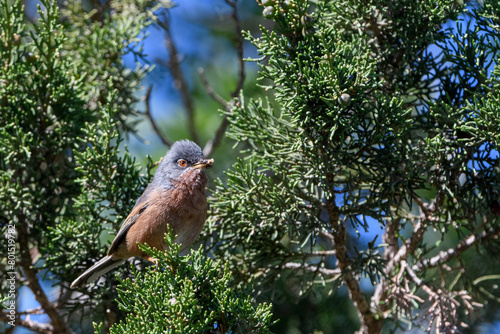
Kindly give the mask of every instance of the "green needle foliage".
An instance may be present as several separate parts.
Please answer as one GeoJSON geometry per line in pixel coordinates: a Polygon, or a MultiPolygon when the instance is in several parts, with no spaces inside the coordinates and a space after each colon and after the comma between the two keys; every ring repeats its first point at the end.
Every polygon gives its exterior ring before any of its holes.
{"type": "Polygon", "coordinates": [[[106,254],[111,240],[152,176],[152,160],[143,172],[123,145],[123,138],[133,129],[136,118],[137,90],[148,69],[139,65],[133,70],[125,67],[121,56],[132,53],[139,59],[144,57],[142,46],[144,28],[157,18],[154,13],[159,9],[170,7],[171,3],[136,0],[111,2],[96,10],[86,11],[81,1],[67,1],[60,10],[54,1],[42,0],[38,18],[29,23],[24,16],[23,1],[0,1],[0,161],[0,231],[10,240],[0,244],[0,252],[7,255],[0,260],[0,282],[2,306],[0,313],[0,332],[15,330],[22,326],[39,333],[93,333],[92,321],[100,322],[104,331],[116,333],[200,333],[204,332],[267,333],[271,317],[270,306],[264,304],[254,307],[248,290],[231,286],[231,276],[227,266],[203,257],[199,250],[184,258],[178,256],[178,245],[172,245],[172,254],[151,253],[158,259],[161,271],[140,273],[145,264],[136,259],[133,268],[123,266],[101,278],[99,283],[73,290],[68,285],[82,272],[106,254]],[[28,315],[43,313],[48,316],[47,324],[32,320],[21,314],[18,292],[21,287],[29,288],[40,307],[28,310],[28,315]],[[117,292],[118,277],[138,276],[134,281],[126,280],[117,292]],[[45,281],[56,288],[42,288],[41,281],[45,281]]]}
{"type": "MultiPolygon", "coordinates": [[[[473,316],[486,303],[498,300],[498,251],[500,213],[499,102],[498,78],[500,6],[496,0],[467,7],[457,1],[345,1],[261,0],[263,15],[274,23],[272,30],[261,26],[261,37],[246,36],[259,51],[260,78],[262,85],[274,94],[273,102],[242,98],[227,116],[231,126],[228,136],[241,143],[243,157],[227,173],[227,181],[219,181],[211,203],[210,231],[214,254],[230,261],[233,274],[243,281],[256,279],[265,299],[270,288],[278,295],[294,293],[296,301],[313,287],[316,294],[321,285],[323,298],[344,284],[359,315],[360,333],[379,333],[385,328],[420,326],[429,331],[452,333],[460,331],[476,320],[473,316]],[[374,291],[363,291],[361,279],[370,278],[374,291]],[[481,267],[469,259],[488,253],[481,267]],[[297,277],[281,291],[281,277],[297,277]]],[[[332,329],[301,326],[306,333],[318,328],[329,333],[332,329]]],[[[334,310],[321,310],[325,317],[334,310]]],[[[285,324],[281,331],[292,330],[285,324]]]]}
{"type": "Polygon", "coordinates": [[[148,255],[158,260],[158,265],[149,267],[145,270],[132,269],[133,279],[127,278],[118,285],[119,303],[120,309],[127,312],[126,319],[112,326],[109,333],[269,333],[271,314],[271,305],[264,304],[254,307],[248,290],[238,286],[231,286],[231,275],[227,265],[223,265],[221,261],[216,262],[205,256],[201,248],[183,257],[178,254],[180,246],[172,242],[174,236],[167,234],[165,239],[170,251],[163,252],[147,247],[142,248],[148,255]]]}
{"type": "MultiPolygon", "coordinates": [[[[2,64],[0,72],[0,215],[2,235],[6,235],[12,225],[17,241],[14,252],[15,264],[7,264],[7,257],[2,257],[1,286],[3,294],[7,289],[7,279],[14,273],[16,277],[16,291],[23,285],[29,286],[41,307],[49,316],[53,332],[66,333],[70,327],[55,310],[49,295],[42,291],[38,279],[53,278],[63,282],[71,282],[77,271],[84,269],[104,253],[111,231],[115,231],[148,180],[149,174],[141,176],[135,162],[126,151],[121,153],[118,147],[123,140],[118,130],[126,127],[126,119],[135,114],[133,95],[146,71],[139,66],[135,72],[125,68],[120,57],[141,40],[139,33],[147,23],[146,14],[137,14],[134,26],[130,22],[130,17],[121,12],[103,25],[96,21],[92,23],[89,14],[82,11],[61,15],[55,1],[42,1],[43,9],[38,9],[39,19],[26,24],[22,1],[1,1],[0,6],[0,57],[2,64]],[[68,26],[67,21],[77,16],[90,19],[85,24],[68,26]],[[106,55],[114,55],[106,64],[102,63],[106,55]],[[93,58],[100,66],[91,63],[93,58]]],[[[82,302],[61,302],[57,305],[62,309],[96,304],[96,297],[101,298],[100,307],[108,308],[110,296],[102,302],[102,292],[90,292],[82,302]]],[[[0,252],[7,254],[8,243],[1,243],[0,252]]],[[[22,322],[18,313],[15,322],[18,326],[22,322]]],[[[61,292],[68,291],[63,284],[61,292]]]]}
{"type": "Polygon", "coordinates": [[[142,172],[122,142],[135,127],[139,87],[148,67],[125,68],[122,58],[126,53],[143,60],[144,31],[172,3],[146,0],[63,2],[42,0],[38,19],[25,19],[21,0],[0,1],[0,231],[7,241],[0,244],[0,284],[2,299],[0,332],[13,330],[11,323],[41,333],[101,332],[124,333],[268,333],[272,322],[269,304],[254,304],[254,299],[274,301],[274,314],[283,319],[275,325],[276,332],[344,332],[375,333],[410,330],[414,325],[435,333],[458,333],[477,323],[477,316],[496,314],[500,238],[500,32],[500,3],[491,0],[465,5],[459,0],[413,1],[258,0],[270,28],[262,27],[259,37],[246,33],[246,37],[259,51],[260,85],[273,94],[267,99],[250,99],[248,91],[227,106],[228,136],[240,144],[240,157],[212,192],[210,217],[204,235],[215,260],[203,257],[200,250],[179,258],[177,244],[167,254],[144,248],[159,261],[156,271],[137,259],[100,279],[97,283],[72,291],[68,283],[105,254],[112,237],[151,177],[153,162],[142,172]],[[9,309],[21,287],[30,289],[40,307],[10,316],[9,309]],[[47,324],[32,319],[39,312],[47,316],[47,324]],[[51,291],[40,283],[44,279],[55,286],[51,291]]]}

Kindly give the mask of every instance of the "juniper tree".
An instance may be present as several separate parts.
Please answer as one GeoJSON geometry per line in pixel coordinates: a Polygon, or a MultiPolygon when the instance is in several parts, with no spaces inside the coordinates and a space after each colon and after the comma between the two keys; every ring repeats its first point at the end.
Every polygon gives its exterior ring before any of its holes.
{"type": "MultiPolygon", "coordinates": [[[[16,290],[25,285],[30,288],[42,310],[49,318],[49,325],[22,318],[18,311],[13,323],[38,331],[69,332],[67,318],[61,311],[67,304],[68,290],[61,286],[59,298],[55,301],[43,290],[40,283],[42,279],[56,278],[64,282],[73,278],[75,268],[80,268],[94,253],[102,249],[104,232],[115,229],[123,215],[133,204],[138,190],[145,184],[147,177],[141,176],[134,160],[127,153],[119,155],[118,145],[122,139],[117,129],[125,127],[124,118],[135,114],[133,94],[145,73],[142,67],[133,72],[125,68],[120,58],[138,35],[146,21],[144,15],[138,15],[137,27],[124,15],[117,15],[104,25],[91,24],[93,17],[80,15],[80,24],[71,26],[62,18],[54,1],[42,1],[45,10],[39,9],[40,19],[32,24],[26,22],[21,1],[4,1],[0,4],[2,17],[0,24],[2,30],[0,47],[2,60],[1,91],[2,100],[0,117],[2,141],[0,159],[2,180],[0,205],[3,235],[9,225],[13,225],[17,242],[15,249],[15,263],[8,271],[16,275],[16,290]],[[118,35],[123,44],[112,39],[113,35],[118,35]]],[[[6,288],[7,270],[2,270],[2,293],[6,288]]],[[[2,243],[2,253],[7,254],[6,244],[2,243]]],[[[2,312],[2,320],[6,322],[6,313],[2,312]]],[[[71,9],[77,11],[77,4],[71,9]]],[[[40,313],[35,309],[29,312],[40,313]]]]}
{"type": "Polygon", "coordinates": [[[252,305],[251,291],[241,285],[232,287],[231,276],[228,266],[220,262],[216,263],[204,254],[202,247],[185,256],[179,256],[180,245],[173,243],[173,235],[167,233],[165,241],[170,251],[163,252],[147,247],[141,247],[149,255],[158,260],[159,266],[139,271],[133,268],[134,281],[127,277],[118,287],[120,308],[128,312],[125,320],[115,324],[110,329],[110,333],[257,333],[269,333],[270,317],[271,319],[270,305],[262,304],[256,307],[252,305]]]}
{"type": "Polygon", "coordinates": [[[122,143],[127,134],[134,130],[140,85],[147,71],[146,65],[131,70],[123,65],[122,55],[132,53],[138,60],[143,59],[142,42],[145,37],[144,29],[158,19],[157,13],[170,6],[170,2],[134,1],[106,2],[90,11],[79,1],[68,1],[59,9],[54,1],[42,0],[38,18],[26,21],[22,1],[0,1],[0,142],[0,227],[8,242],[1,243],[2,258],[1,285],[2,296],[1,331],[11,331],[20,326],[41,333],[93,332],[92,320],[103,330],[117,332],[122,328],[142,328],[148,312],[147,302],[163,303],[148,320],[151,332],[163,332],[165,323],[172,333],[188,332],[190,328],[207,332],[229,328],[235,333],[251,329],[265,334],[270,324],[269,305],[252,306],[252,297],[241,286],[231,290],[231,276],[224,264],[206,259],[198,252],[188,258],[179,258],[178,248],[173,247],[168,255],[156,254],[162,267],[178,270],[175,276],[168,270],[160,270],[149,276],[142,274],[146,265],[138,260],[110,274],[100,283],[74,291],[68,287],[77,274],[104,255],[113,236],[150,179],[154,165],[150,158],[147,168],[142,170],[122,143]],[[40,307],[20,312],[18,296],[20,287],[29,287],[40,307]],[[158,289],[165,293],[175,291],[178,302],[154,299],[158,289]],[[131,301],[127,298],[132,293],[141,293],[146,304],[131,301]],[[116,276],[132,277],[133,281],[125,280],[119,290],[116,276]],[[43,280],[57,286],[49,292],[42,288],[43,280]],[[144,311],[143,317],[135,317],[127,312],[144,311]],[[42,322],[35,318],[40,314],[48,316],[48,321],[42,322]],[[157,289],[151,289],[151,279],[157,282],[157,289]],[[210,294],[217,294],[214,299],[206,299],[210,294]],[[186,264],[189,258],[194,262],[191,266],[186,264]]]}
{"type": "MultiPolygon", "coordinates": [[[[344,284],[358,314],[362,332],[374,333],[411,323],[441,332],[455,332],[473,321],[483,304],[499,296],[495,288],[499,228],[498,149],[499,135],[497,54],[499,5],[491,1],[467,7],[455,1],[420,2],[267,0],[259,2],[273,29],[261,28],[262,37],[246,36],[259,49],[262,85],[274,95],[269,101],[249,99],[249,89],[238,99],[223,101],[202,77],[210,95],[225,107],[226,116],[206,150],[212,150],[230,123],[229,136],[243,145],[242,159],[233,166],[214,191],[209,229],[205,232],[215,256],[228,260],[233,275],[245,284],[254,279],[262,293],[272,286],[278,291],[286,276],[287,293],[295,292],[294,300],[311,291],[326,295],[344,284]],[[363,277],[369,277],[375,289],[373,295],[360,288],[363,277]]],[[[160,271],[153,271],[136,261],[122,269],[108,276],[98,285],[75,292],[67,289],[76,272],[102,256],[115,231],[149,179],[152,162],[143,173],[120,143],[134,125],[129,118],[136,113],[136,91],[146,69],[125,69],[120,56],[129,51],[142,58],[140,43],[144,26],[155,24],[164,30],[172,43],[168,25],[158,16],[171,3],[146,1],[90,2],[92,11],[73,1],[64,4],[60,17],[54,3],[45,2],[38,22],[24,23],[21,1],[0,3],[1,100],[1,228],[10,240],[16,240],[15,263],[16,289],[25,284],[33,291],[42,308],[27,311],[28,316],[41,312],[49,315],[49,325],[17,316],[14,323],[41,332],[93,331],[87,317],[92,317],[102,330],[129,332],[147,322],[155,330],[165,330],[165,324],[191,323],[193,327],[178,328],[176,332],[195,328],[200,331],[248,331],[246,319],[266,333],[270,315],[268,306],[251,307],[247,291],[231,281],[223,263],[205,259],[198,251],[182,259],[176,253],[158,254],[160,271]],[[59,299],[53,300],[41,289],[40,280],[57,278],[59,299]],[[182,269],[188,275],[169,275],[173,267],[182,269]],[[129,296],[141,293],[140,303],[129,296]],[[165,288],[152,287],[152,282],[160,282],[165,288]],[[168,291],[170,299],[157,298],[168,291]],[[226,318],[237,313],[241,318],[226,318]]],[[[170,68],[181,89],[188,110],[189,130],[195,138],[192,100],[174,48],[170,43],[170,68]]],[[[241,64],[236,88],[230,95],[235,99],[243,86],[244,68],[241,64]]],[[[2,271],[2,293],[9,294],[8,271],[2,271]]],[[[236,3],[228,0],[236,24],[239,28],[236,3]]],[[[238,55],[243,55],[243,43],[237,34],[238,55]]],[[[6,255],[11,244],[7,242],[0,246],[6,255]]],[[[2,311],[1,320],[9,321],[7,311],[2,311]]],[[[11,268],[7,257],[1,265],[11,268]]]]}
{"type": "Polygon", "coordinates": [[[430,332],[457,333],[472,323],[485,304],[498,298],[498,242],[500,234],[499,87],[500,6],[496,0],[466,5],[457,1],[351,1],[259,0],[264,16],[274,24],[271,29],[261,27],[261,36],[245,35],[258,48],[261,84],[272,94],[272,99],[241,98],[227,115],[230,125],[228,136],[240,143],[242,158],[226,173],[227,181],[219,181],[211,203],[210,226],[207,236],[217,257],[229,259],[234,274],[243,281],[256,280],[262,292],[279,282],[280,277],[301,277],[288,284],[288,289],[296,292],[296,299],[320,285],[324,295],[345,285],[360,320],[359,333],[380,333],[382,329],[407,328],[417,324],[430,332]],[[374,288],[373,294],[361,287],[362,278],[369,278],[374,288]]]}

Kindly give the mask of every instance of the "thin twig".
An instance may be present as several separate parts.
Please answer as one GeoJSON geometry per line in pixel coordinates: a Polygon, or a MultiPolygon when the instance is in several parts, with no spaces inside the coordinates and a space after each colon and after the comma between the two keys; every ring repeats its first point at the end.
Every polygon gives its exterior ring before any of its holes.
{"type": "Polygon", "coordinates": [[[72,333],[58,313],[54,306],[49,299],[43,290],[36,275],[36,270],[33,269],[32,264],[32,259],[30,254],[29,247],[27,224],[24,220],[19,225],[19,244],[21,251],[21,258],[20,265],[22,268],[27,279],[27,284],[33,293],[37,301],[41,306],[51,321],[51,324],[53,328],[53,332],[60,333],[72,333]]]}
{"type": "Polygon", "coordinates": [[[236,36],[236,50],[238,55],[239,67],[238,83],[235,89],[231,94],[231,97],[234,98],[238,97],[240,92],[243,88],[245,77],[245,65],[243,53],[244,53],[244,39],[242,33],[242,29],[239,18],[237,5],[235,0],[234,1],[226,0],[226,3],[231,6],[233,10],[232,14],[232,18],[235,24],[236,36]]]}
{"type": "Polygon", "coordinates": [[[205,146],[203,150],[205,156],[210,156],[215,149],[220,143],[221,142],[229,123],[227,116],[225,116],[218,129],[217,129],[213,139],[208,142],[205,146]]]}
{"type": "Polygon", "coordinates": [[[191,94],[190,95],[188,84],[180,65],[178,51],[173,41],[168,20],[165,14],[163,14],[164,19],[158,21],[158,25],[166,32],[166,44],[169,56],[168,66],[173,77],[175,86],[180,93],[187,116],[188,130],[193,141],[199,143],[199,137],[195,125],[195,115],[194,106],[191,94]]]}
{"type": "MultiPolygon", "coordinates": [[[[223,120],[216,131],[213,139],[207,142],[203,150],[204,156],[210,156],[214,150],[220,143],[222,139],[229,124],[229,121],[226,114],[223,120]]],[[[230,113],[232,109],[232,105],[225,100],[219,95],[218,95],[210,85],[206,77],[204,69],[200,68],[199,67],[198,72],[201,80],[206,90],[210,97],[221,105],[225,109],[227,113],[230,113]]]]}
{"type": "Polygon", "coordinates": [[[36,308],[26,310],[21,312],[17,312],[17,314],[22,315],[32,314],[33,315],[44,314],[42,307],[41,306],[36,308]]]}
{"type": "Polygon", "coordinates": [[[335,255],[336,251],[334,250],[325,250],[323,251],[314,251],[303,253],[302,254],[303,256],[308,257],[326,256],[331,256],[335,255]]]}
{"type": "MultiPolygon", "coordinates": [[[[20,317],[21,313],[18,313],[15,320],[15,324],[26,328],[27,329],[43,334],[51,334],[55,333],[53,326],[49,323],[41,323],[32,321],[28,318],[25,320],[20,317]]],[[[10,316],[4,311],[0,311],[0,320],[6,323],[11,321],[10,316]]]]}
{"type": "Polygon", "coordinates": [[[309,265],[298,263],[292,262],[288,262],[290,263],[285,263],[278,266],[277,265],[275,269],[300,269],[311,272],[318,272],[326,276],[334,276],[339,275],[341,274],[341,270],[337,268],[338,269],[331,269],[319,267],[318,265],[309,265]]]}
{"type": "Polygon", "coordinates": [[[441,252],[437,255],[429,259],[423,259],[413,266],[413,270],[420,271],[428,268],[432,268],[438,266],[447,262],[454,258],[458,257],[462,253],[471,247],[481,242],[493,239],[500,237],[500,228],[498,228],[491,232],[483,231],[477,235],[473,234],[468,237],[460,242],[456,247],[441,252]]]}
{"type": "Polygon", "coordinates": [[[57,332],[53,330],[53,326],[50,324],[35,322],[28,319],[25,320],[20,318],[17,321],[18,324],[26,328],[42,334],[52,334],[57,332]]]}
{"type": "Polygon", "coordinates": [[[198,73],[207,93],[208,93],[210,97],[222,106],[227,112],[231,112],[231,107],[229,103],[226,100],[216,93],[209,83],[204,70],[203,68],[198,68],[198,73]]]}
{"type": "MultiPolygon", "coordinates": [[[[226,0],[227,4],[232,7],[232,13],[231,17],[235,24],[236,37],[235,41],[239,67],[238,78],[235,89],[231,93],[231,102],[226,101],[215,92],[204,75],[203,69],[199,70],[200,77],[209,95],[217,102],[223,106],[227,113],[230,113],[243,87],[245,79],[244,44],[244,39],[242,34],[242,30],[238,14],[237,1],[226,0]]],[[[216,131],[213,139],[207,142],[203,150],[205,156],[209,156],[218,146],[222,140],[223,137],[229,124],[228,116],[226,115],[216,131]]]]}
{"type": "Polygon", "coordinates": [[[385,267],[385,271],[387,275],[390,275],[392,271],[401,260],[406,260],[410,254],[414,251],[422,240],[429,223],[436,219],[432,216],[439,207],[442,200],[442,194],[438,193],[433,201],[428,204],[424,203],[419,197],[415,196],[412,199],[419,205],[421,212],[420,217],[416,224],[412,235],[390,259],[385,267]]]}
{"type": "Polygon", "coordinates": [[[150,99],[152,90],[152,86],[149,86],[146,92],[145,97],[145,109],[146,115],[150,121],[153,128],[156,133],[160,138],[163,144],[169,147],[173,144],[172,140],[171,140],[165,136],[163,134],[159,129],[156,123],[153,119],[151,114],[150,105],[150,99]]]}

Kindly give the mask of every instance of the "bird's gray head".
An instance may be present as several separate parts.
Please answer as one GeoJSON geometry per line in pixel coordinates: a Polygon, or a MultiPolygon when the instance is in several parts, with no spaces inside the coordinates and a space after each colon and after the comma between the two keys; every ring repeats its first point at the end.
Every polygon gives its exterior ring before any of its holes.
{"type": "Polygon", "coordinates": [[[198,145],[191,141],[187,140],[182,140],[174,143],[163,159],[155,173],[153,182],[169,187],[172,187],[171,180],[177,180],[185,171],[201,170],[205,168],[210,168],[213,162],[213,159],[205,159],[205,158],[201,149],[198,145]]]}

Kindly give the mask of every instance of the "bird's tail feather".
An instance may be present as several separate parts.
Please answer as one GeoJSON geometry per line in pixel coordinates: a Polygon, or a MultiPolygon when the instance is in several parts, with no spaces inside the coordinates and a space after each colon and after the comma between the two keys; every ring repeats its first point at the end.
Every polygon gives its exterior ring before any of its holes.
{"type": "Polygon", "coordinates": [[[105,256],[82,274],[76,279],[71,283],[71,288],[75,288],[81,286],[86,285],[91,282],[108,272],[114,268],[120,265],[126,261],[125,259],[114,259],[110,256],[105,256]]]}

